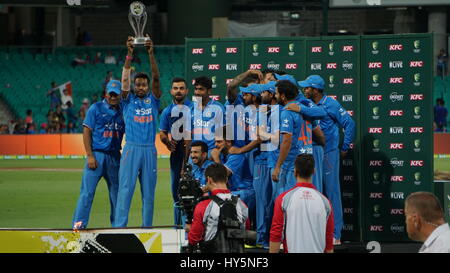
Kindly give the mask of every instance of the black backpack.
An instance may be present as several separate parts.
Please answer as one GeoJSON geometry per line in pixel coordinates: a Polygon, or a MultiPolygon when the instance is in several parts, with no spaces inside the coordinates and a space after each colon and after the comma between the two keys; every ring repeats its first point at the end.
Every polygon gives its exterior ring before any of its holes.
{"type": "Polygon", "coordinates": [[[236,207],[239,200],[238,196],[233,195],[230,199],[224,200],[216,196],[209,196],[220,208],[220,212],[217,230],[216,234],[212,240],[201,242],[200,247],[202,253],[243,253],[244,251],[245,228],[242,228],[237,215],[236,207]]]}

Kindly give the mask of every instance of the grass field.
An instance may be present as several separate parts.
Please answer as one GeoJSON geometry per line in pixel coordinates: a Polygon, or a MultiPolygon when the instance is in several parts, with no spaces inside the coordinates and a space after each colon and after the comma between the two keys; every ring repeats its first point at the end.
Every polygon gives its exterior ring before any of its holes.
{"type": "MultiPolygon", "coordinates": [[[[71,228],[71,223],[81,185],[82,170],[85,161],[81,159],[57,159],[53,160],[0,160],[0,227],[23,228],[71,228]]],[[[172,199],[170,191],[169,159],[158,159],[158,179],[155,198],[154,225],[173,225],[173,214],[172,199]]],[[[109,202],[106,182],[102,179],[99,183],[94,200],[89,223],[89,228],[110,227],[109,216],[109,202]]],[[[128,227],[138,227],[142,225],[140,185],[138,181],[133,198],[129,216],[128,227]]]]}
{"type": "MultiPolygon", "coordinates": [[[[81,183],[82,169],[85,161],[81,159],[56,159],[54,160],[0,160],[0,227],[7,228],[71,228],[71,221],[78,197],[81,183]]],[[[173,210],[170,189],[169,159],[158,159],[158,179],[156,191],[154,215],[154,225],[173,225],[173,210]]],[[[110,227],[109,218],[109,203],[106,183],[102,179],[98,185],[91,213],[89,228],[110,227]]],[[[129,217],[129,227],[141,227],[141,200],[139,183],[137,183],[136,189],[133,199],[129,217]]],[[[435,169],[450,171],[450,158],[445,159],[435,159],[435,169]]]]}

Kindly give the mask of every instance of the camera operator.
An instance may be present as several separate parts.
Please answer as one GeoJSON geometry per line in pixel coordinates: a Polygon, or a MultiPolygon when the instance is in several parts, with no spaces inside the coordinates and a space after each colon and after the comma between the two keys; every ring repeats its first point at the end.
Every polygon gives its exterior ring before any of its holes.
{"type": "Polygon", "coordinates": [[[194,248],[198,243],[202,252],[243,252],[244,240],[244,235],[235,239],[223,234],[231,234],[223,231],[223,227],[220,220],[223,219],[222,210],[223,205],[219,206],[218,201],[224,201],[231,200],[235,202],[233,212],[237,225],[234,230],[241,234],[245,234],[245,228],[250,229],[250,223],[248,219],[248,209],[244,202],[237,197],[232,195],[230,191],[227,187],[227,169],[221,164],[215,163],[206,168],[205,173],[207,183],[205,189],[211,193],[211,197],[198,203],[195,209],[192,223],[188,235],[189,247],[194,248]]]}

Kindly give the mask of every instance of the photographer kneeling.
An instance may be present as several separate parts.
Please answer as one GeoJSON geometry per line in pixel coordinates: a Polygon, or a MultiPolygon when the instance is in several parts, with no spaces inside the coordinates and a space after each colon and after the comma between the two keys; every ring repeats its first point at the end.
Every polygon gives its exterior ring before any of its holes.
{"type": "Polygon", "coordinates": [[[205,174],[207,180],[206,189],[212,194],[209,198],[198,203],[195,208],[192,225],[186,227],[189,232],[188,235],[189,246],[192,249],[199,244],[201,253],[240,253],[244,252],[244,240],[246,236],[246,229],[250,228],[250,223],[248,219],[248,209],[244,202],[240,200],[238,196],[232,195],[230,191],[227,187],[227,169],[221,164],[216,163],[207,167],[205,174]]]}

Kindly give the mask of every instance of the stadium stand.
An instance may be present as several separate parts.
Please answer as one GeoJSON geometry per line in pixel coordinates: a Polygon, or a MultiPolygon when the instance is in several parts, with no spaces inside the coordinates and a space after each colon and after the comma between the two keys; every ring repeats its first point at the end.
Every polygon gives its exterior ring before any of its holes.
{"type": "MultiPolygon", "coordinates": [[[[127,50],[123,47],[61,47],[52,52],[44,53],[40,50],[21,48],[0,48],[0,96],[18,118],[25,118],[27,109],[31,109],[34,115],[34,119],[37,125],[47,121],[47,113],[50,107],[50,99],[46,94],[50,87],[51,82],[54,81],[59,85],[71,80],[73,93],[74,109],[77,113],[84,97],[90,99],[96,93],[100,100],[103,89],[102,85],[107,71],[112,71],[115,78],[121,78],[122,65],[127,50]],[[86,60],[87,55],[92,62],[99,51],[103,59],[110,52],[116,57],[117,64],[105,64],[103,62],[72,67],[71,62],[77,55],[86,60]]],[[[184,77],[184,46],[155,46],[155,51],[158,64],[160,70],[163,95],[161,99],[161,110],[170,103],[171,98],[169,93],[171,78],[176,77],[184,77]]],[[[143,71],[149,73],[150,69],[147,54],[143,47],[135,49],[135,56],[137,55],[141,62],[132,64],[137,72],[143,71]]]]}

